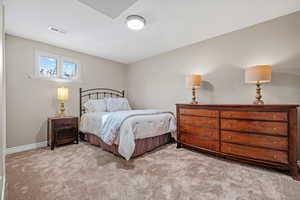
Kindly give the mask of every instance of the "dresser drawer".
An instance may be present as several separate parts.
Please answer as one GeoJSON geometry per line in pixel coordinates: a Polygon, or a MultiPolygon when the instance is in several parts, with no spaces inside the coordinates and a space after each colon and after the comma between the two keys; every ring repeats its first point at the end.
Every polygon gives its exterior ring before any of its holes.
{"type": "Polygon", "coordinates": [[[183,108],[179,110],[179,113],[182,114],[191,115],[202,116],[213,117],[217,117],[219,116],[219,112],[215,110],[199,109],[187,109],[183,108]]]}
{"type": "Polygon", "coordinates": [[[235,143],[250,145],[254,146],[261,147],[271,148],[279,150],[288,150],[288,139],[285,137],[280,137],[263,135],[249,134],[235,132],[227,131],[221,131],[221,140],[223,141],[235,143]]]}
{"type": "Polygon", "coordinates": [[[186,133],[198,136],[207,137],[213,139],[219,140],[219,130],[215,129],[204,128],[193,126],[194,125],[181,124],[179,130],[180,128],[180,132],[186,133]]]}
{"type": "Polygon", "coordinates": [[[180,140],[181,142],[192,146],[215,151],[219,151],[219,141],[215,141],[203,138],[200,138],[189,135],[183,134],[180,135],[180,140]]]}
{"type": "Polygon", "coordinates": [[[187,124],[196,126],[204,128],[209,128],[218,129],[219,127],[219,119],[217,118],[201,117],[189,116],[185,116],[181,115],[179,119],[180,120],[180,124],[187,124]]]}
{"type": "Polygon", "coordinates": [[[78,118],[62,118],[64,119],[59,119],[52,121],[54,122],[54,126],[58,128],[64,127],[73,126],[77,127],[78,125],[78,118]]]}
{"type": "Polygon", "coordinates": [[[258,159],[268,161],[283,163],[287,164],[288,162],[288,154],[284,152],[280,151],[269,150],[261,148],[251,147],[241,145],[225,143],[222,143],[221,146],[221,152],[239,156],[242,156],[247,158],[258,159]]]}
{"type": "Polygon", "coordinates": [[[270,120],[283,121],[287,121],[288,117],[287,116],[287,112],[261,112],[243,111],[222,111],[221,113],[221,117],[224,118],[229,118],[242,119],[246,119],[265,120],[270,120]]]}
{"type": "Polygon", "coordinates": [[[242,131],[246,132],[263,133],[267,134],[280,135],[287,136],[288,134],[288,124],[285,122],[270,122],[260,121],[240,120],[221,119],[221,129],[229,130],[242,131]]]}

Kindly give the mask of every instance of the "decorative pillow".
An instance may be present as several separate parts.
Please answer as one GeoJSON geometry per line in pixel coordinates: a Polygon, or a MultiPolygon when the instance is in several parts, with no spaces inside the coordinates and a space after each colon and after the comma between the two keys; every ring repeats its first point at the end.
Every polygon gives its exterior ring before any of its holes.
{"type": "Polygon", "coordinates": [[[127,110],[131,110],[131,108],[129,104],[127,99],[125,98],[106,98],[105,101],[106,101],[107,109],[108,112],[123,111],[127,110]]]}
{"type": "Polygon", "coordinates": [[[87,112],[105,112],[107,111],[107,107],[106,102],[104,99],[100,99],[96,100],[96,99],[91,100],[93,99],[89,100],[84,104],[84,106],[87,112]]]}

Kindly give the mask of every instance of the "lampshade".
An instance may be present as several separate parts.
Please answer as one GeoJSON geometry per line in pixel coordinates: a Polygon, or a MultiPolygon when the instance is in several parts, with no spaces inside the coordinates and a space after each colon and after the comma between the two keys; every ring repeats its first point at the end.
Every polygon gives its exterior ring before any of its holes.
{"type": "Polygon", "coordinates": [[[248,83],[258,83],[256,82],[262,83],[266,83],[271,82],[272,70],[272,66],[266,65],[257,65],[259,66],[255,66],[246,68],[245,73],[245,82],[248,83]]]}
{"type": "Polygon", "coordinates": [[[58,88],[57,91],[57,99],[61,101],[69,100],[68,99],[68,88],[63,88],[65,87],[61,88],[58,88]]]}
{"type": "Polygon", "coordinates": [[[191,88],[199,88],[201,84],[202,79],[201,75],[195,74],[194,75],[190,75],[186,77],[186,87],[191,88]]]}

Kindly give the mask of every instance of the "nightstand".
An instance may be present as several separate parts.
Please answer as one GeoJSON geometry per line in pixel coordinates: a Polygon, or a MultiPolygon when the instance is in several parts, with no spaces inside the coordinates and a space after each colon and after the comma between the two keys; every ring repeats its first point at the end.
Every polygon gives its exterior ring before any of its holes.
{"type": "Polygon", "coordinates": [[[54,150],[54,147],[64,144],[72,143],[76,142],[78,144],[79,140],[78,121],[78,117],[61,117],[63,118],[55,117],[51,117],[53,118],[48,118],[48,132],[47,136],[48,140],[48,146],[51,146],[51,150],[54,150]]]}

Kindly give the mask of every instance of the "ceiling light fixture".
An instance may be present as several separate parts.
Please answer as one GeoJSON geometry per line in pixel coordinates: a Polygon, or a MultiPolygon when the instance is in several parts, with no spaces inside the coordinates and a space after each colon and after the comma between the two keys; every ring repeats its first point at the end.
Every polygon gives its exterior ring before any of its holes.
{"type": "Polygon", "coordinates": [[[146,23],[146,21],[142,16],[136,15],[131,15],[126,18],[126,22],[129,29],[135,30],[139,30],[143,29],[146,23]]]}
{"type": "Polygon", "coordinates": [[[54,26],[49,26],[48,29],[48,30],[58,33],[65,34],[68,32],[64,30],[54,26]]]}

